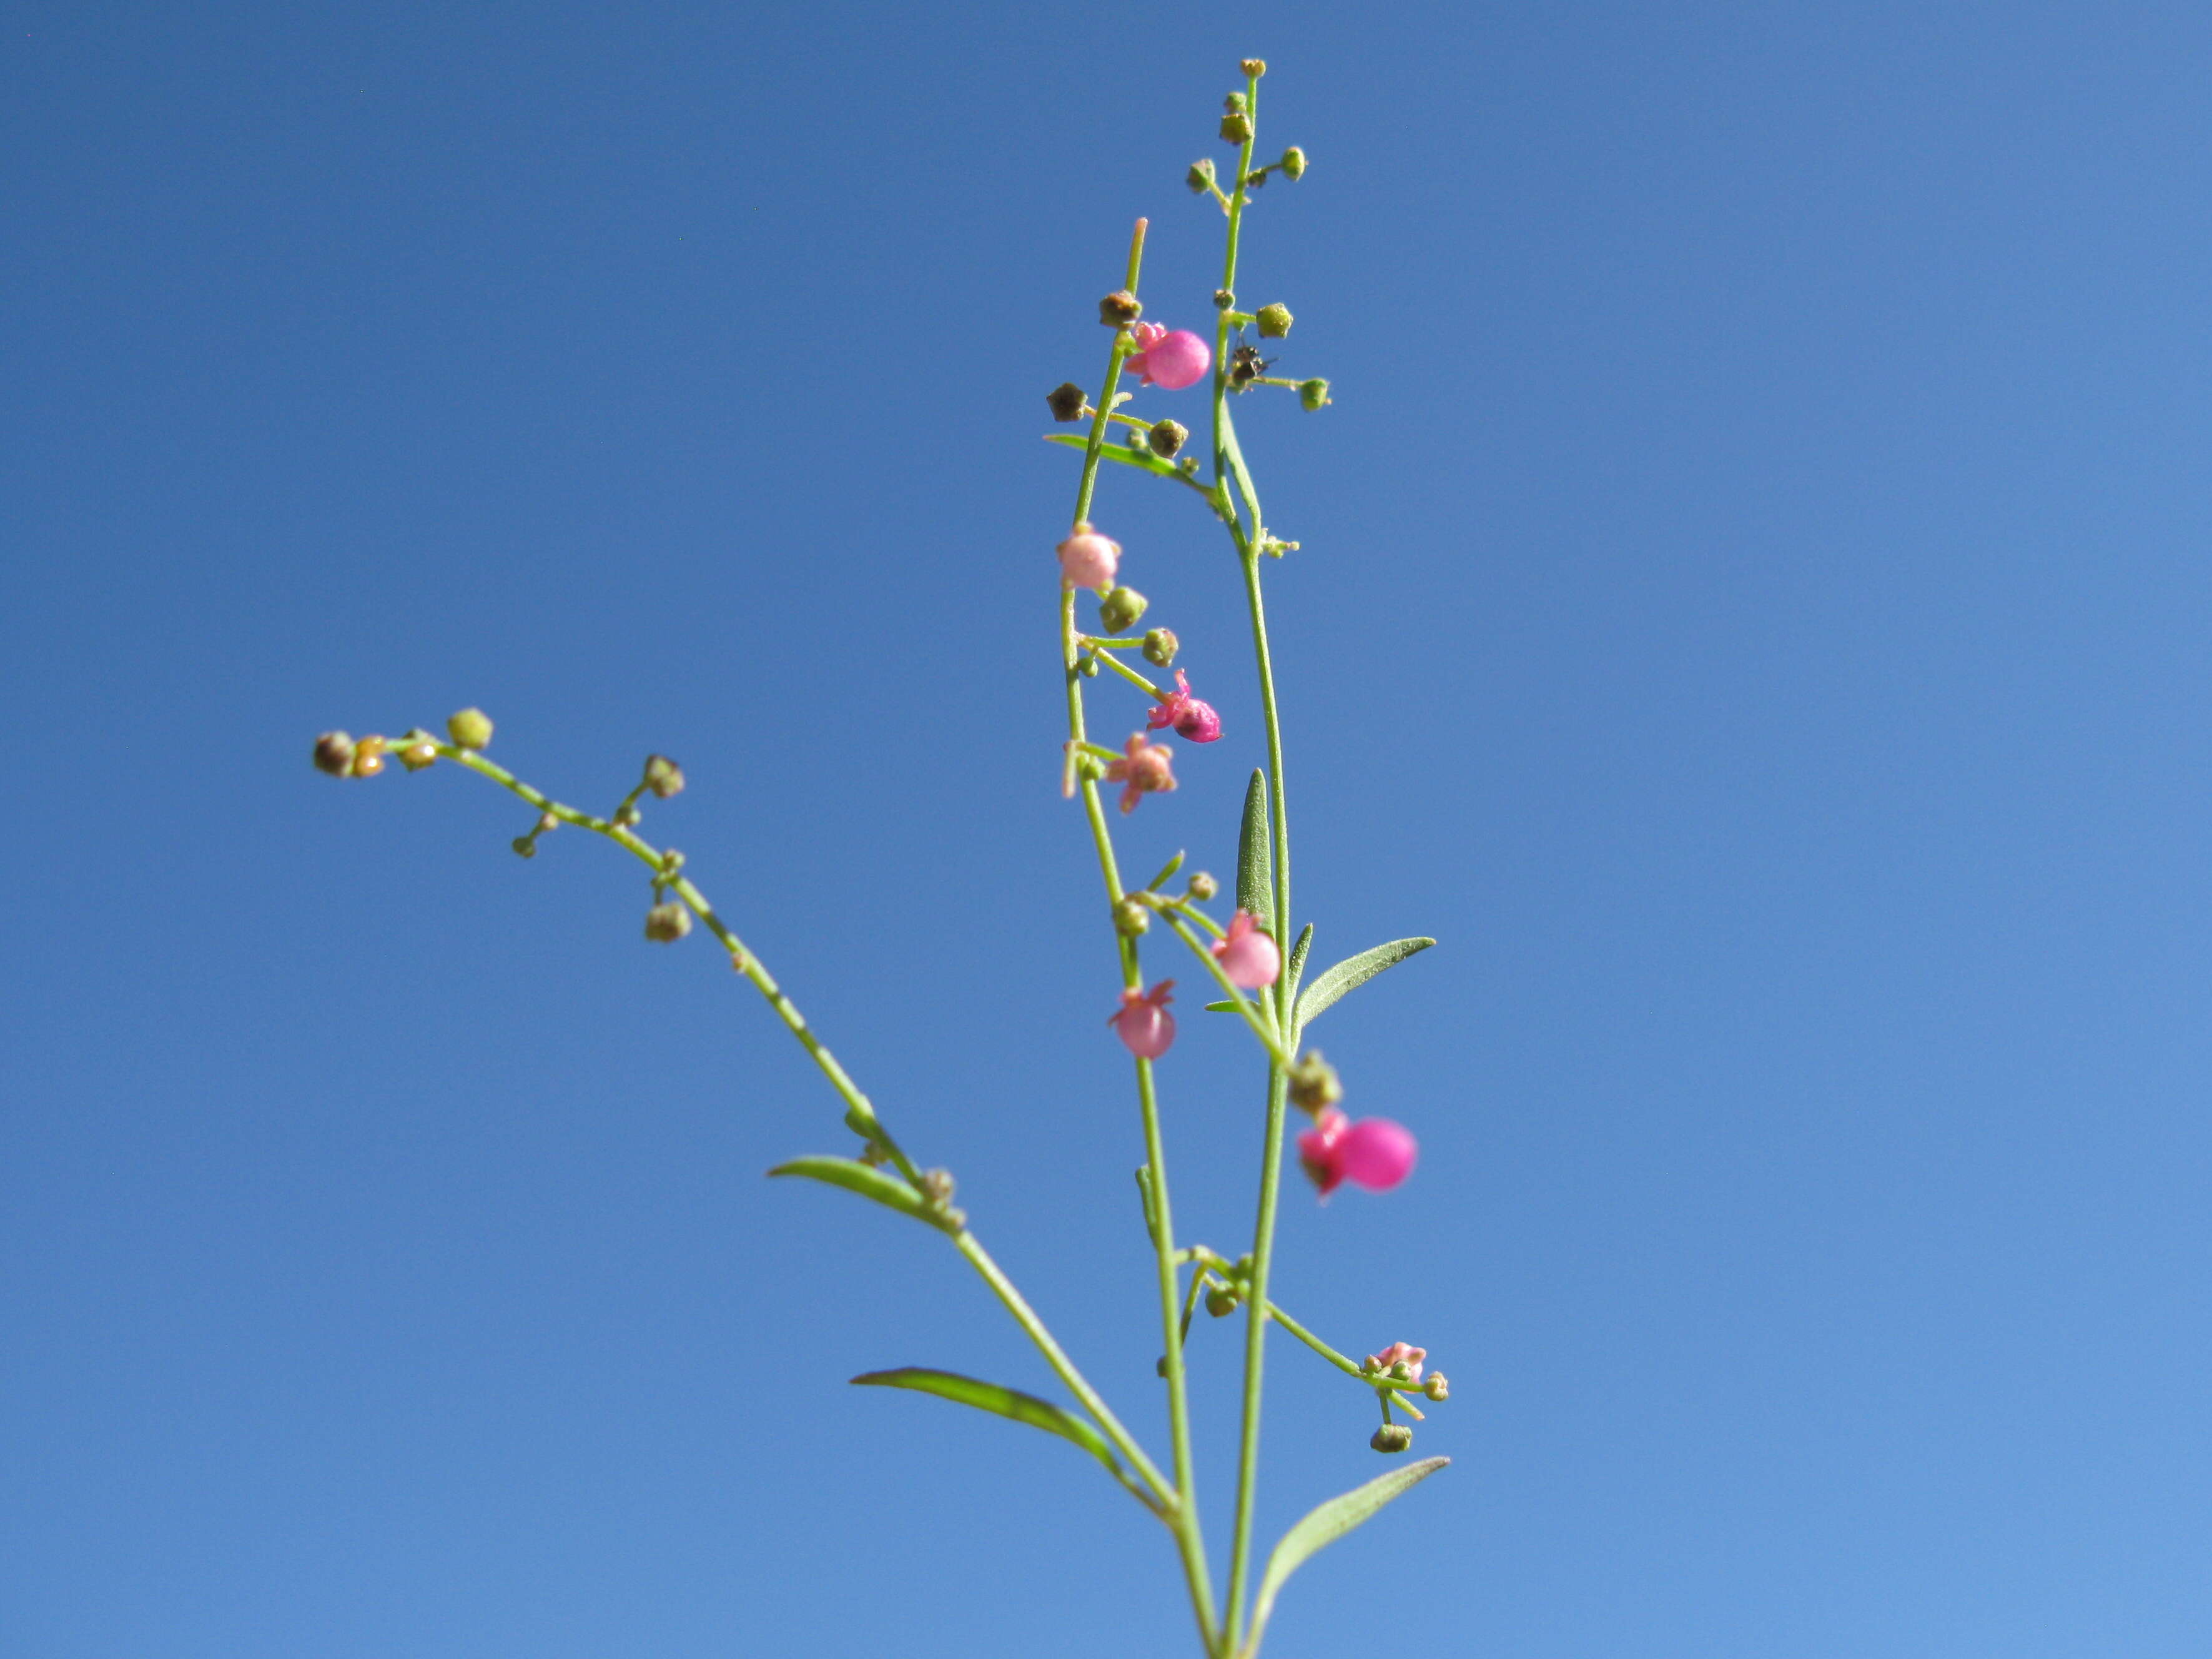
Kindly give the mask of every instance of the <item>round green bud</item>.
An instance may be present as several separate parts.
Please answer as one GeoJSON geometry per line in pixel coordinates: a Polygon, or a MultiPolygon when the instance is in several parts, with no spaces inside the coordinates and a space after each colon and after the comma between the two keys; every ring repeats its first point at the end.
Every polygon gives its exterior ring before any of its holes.
{"type": "Polygon", "coordinates": [[[1087,401],[1084,388],[1072,382],[1061,384],[1048,394],[1048,407],[1055,421],[1062,422],[1073,422],[1080,418],[1087,401]]]}
{"type": "Polygon", "coordinates": [[[1089,653],[1079,658],[1078,672],[1085,678],[1096,678],[1099,672],[1099,665],[1095,653],[1089,653]]]}
{"type": "Polygon", "coordinates": [[[1256,79],[1266,75],[1267,66],[1264,59],[1254,58],[1243,59],[1240,67],[1247,76],[1256,79]]]}
{"type": "Polygon", "coordinates": [[[1249,106],[1248,94],[1242,90],[1236,90],[1226,95],[1224,103],[1224,112],[1237,114],[1249,113],[1249,106]]]}
{"type": "Polygon", "coordinates": [[[1210,158],[1202,158],[1192,164],[1187,174],[1187,184],[1194,194],[1203,194],[1214,185],[1216,174],[1213,163],[1210,158]]]}
{"type": "Polygon", "coordinates": [[[1297,389],[1303,407],[1309,411],[1317,410],[1332,402],[1328,395],[1329,383],[1326,379],[1316,378],[1301,382],[1297,389]]]}
{"type": "Polygon", "coordinates": [[[1139,620],[1148,607],[1148,601],[1140,592],[1126,586],[1115,586],[1105,596],[1101,604],[1100,615],[1102,623],[1109,634],[1117,634],[1126,631],[1139,620]]]}
{"type": "Polygon", "coordinates": [[[1223,116],[1219,129],[1220,137],[1224,142],[1240,145],[1250,140],[1254,135],[1255,129],[1249,115],[1241,112],[1233,112],[1223,116]]]}
{"type": "Polygon", "coordinates": [[[1449,1384],[1446,1377],[1441,1371],[1426,1376],[1421,1385],[1421,1392],[1431,1401],[1442,1401],[1449,1398],[1449,1384]]]}
{"type": "Polygon", "coordinates": [[[537,850],[535,835],[515,837],[510,845],[518,856],[526,859],[535,857],[537,850]]]}
{"type": "Polygon", "coordinates": [[[1344,1095],[1337,1071],[1327,1062],[1317,1049],[1302,1055],[1288,1072],[1290,1098],[1302,1110],[1315,1115],[1340,1102],[1344,1095]]]}
{"type": "Polygon", "coordinates": [[[1389,1454],[1401,1453],[1409,1449],[1413,1439],[1413,1431],[1409,1425],[1386,1424],[1378,1428],[1370,1442],[1371,1449],[1380,1453],[1389,1454]]]}
{"type": "Polygon", "coordinates": [[[1200,902],[1211,901],[1218,892],[1218,883],[1210,872],[1200,871],[1193,873],[1188,879],[1187,890],[1190,897],[1200,902]]]}
{"type": "Polygon", "coordinates": [[[1189,436],[1188,428],[1171,419],[1156,422],[1148,431],[1146,442],[1152,452],[1164,459],[1171,459],[1180,451],[1189,436]]]}
{"type": "Polygon", "coordinates": [[[692,919],[688,908],[679,902],[665,902],[653,906],[648,910],[645,923],[645,936],[649,941],[666,943],[675,942],[686,937],[691,929],[692,919]]]}
{"type": "Polygon", "coordinates": [[[685,787],[685,780],[681,766],[665,756],[650,755],[644,767],[643,783],[656,798],[667,799],[680,793],[685,787]]]}
{"type": "Polygon", "coordinates": [[[1114,921],[1117,933],[1126,937],[1139,937],[1148,931],[1152,921],[1150,908],[1133,898],[1125,898],[1115,904],[1113,913],[1114,921]]]}
{"type": "Polygon", "coordinates": [[[1294,146],[1285,149],[1277,165],[1286,177],[1294,182],[1301,178],[1306,167],[1306,156],[1302,149],[1294,146]]]}
{"type": "Polygon", "coordinates": [[[449,735],[455,746],[467,750],[481,750],[488,746],[494,732],[493,721],[480,709],[471,706],[449,716],[447,726],[449,735]]]}
{"type": "Polygon", "coordinates": [[[1389,1369],[1388,1374],[1392,1379],[1401,1382],[1410,1382],[1413,1379],[1412,1367],[1409,1362],[1401,1360],[1394,1363],[1389,1369]]]}
{"type": "Polygon", "coordinates": [[[1144,636],[1141,653],[1150,663],[1164,667],[1172,664],[1179,647],[1179,639],[1171,629],[1160,628],[1149,630],[1144,636]]]}
{"type": "Polygon", "coordinates": [[[1102,324],[1117,328],[1135,322],[1141,314],[1142,306],[1133,294],[1126,289],[1116,291],[1103,297],[1099,302],[1099,314],[1102,324]]]}
{"type": "Polygon", "coordinates": [[[319,769],[331,775],[343,777],[349,775],[355,756],[355,747],[349,734],[343,731],[333,731],[319,735],[313,748],[313,763],[319,769]]]}
{"type": "Polygon", "coordinates": [[[1241,1298],[1236,1291],[1224,1286],[1216,1285],[1209,1288],[1204,1297],[1205,1309],[1210,1316],[1217,1318],[1225,1316],[1234,1312],[1240,1304],[1241,1298]]]}
{"type": "Polygon", "coordinates": [[[1292,316],[1287,307],[1279,302],[1261,307],[1254,316],[1259,332],[1262,338],[1280,338],[1288,335],[1292,325],[1292,316]]]}

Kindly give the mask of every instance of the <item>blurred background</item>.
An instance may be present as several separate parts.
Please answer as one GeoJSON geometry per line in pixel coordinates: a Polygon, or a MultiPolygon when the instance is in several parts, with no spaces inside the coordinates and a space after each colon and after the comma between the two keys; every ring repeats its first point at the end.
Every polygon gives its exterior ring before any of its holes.
{"type": "MultiPolygon", "coordinates": [[[[1206,327],[1222,222],[1182,185],[1246,53],[1267,57],[1260,148],[1309,152],[1248,219],[1243,297],[1295,312],[1279,372],[1334,380],[1329,410],[1256,393],[1237,410],[1273,529],[1304,546],[1268,574],[1291,757],[1297,905],[1322,962],[1413,932],[1441,939],[1316,1028],[1358,1110],[1407,1122],[1424,1159],[1394,1194],[1285,1193],[1279,1299],[1341,1347],[1420,1343],[1455,1384],[1414,1444],[1455,1465],[1292,1581],[1268,1651],[1576,1656],[2200,1655],[2212,1644],[2207,712],[2212,16],[2190,6],[963,7],[1,5],[0,758],[14,784],[0,857],[0,1647],[21,1656],[1194,1652],[1166,1537],[1069,1446],[931,1400],[845,1388],[860,1370],[934,1364],[1054,1393],[1048,1371],[940,1242],[842,1194],[763,1181],[770,1163],[850,1146],[829,1091],[708,940],[647,945],[643,872],[574,830],[516,860],[527,810],[454,767],[341,786],[307,764],[318,731],[396,732],[476,702],[499,722],[493,755],[565,799],[605,811],[660,750],[691,787],[646,817],[767,961],[1131,1423],[1163,1446],[1149,1258],[1129,1175],[1140,1156],[1088,838],[1058,792],[1054,565],[1077,464],[1039,441],[1053,385],[1097,380],[1132,219],[1151,215],[1147,314],[1206,327]]],[[[1228,731],[1125,825],[1123,858],[1227,869],[1261,732],[1233,559],[1194,501],[1123,471],[1096,511],[1228,731]]],[[[1191,997],[1164,1080],[1179,1224],[1231,1255],[1245,1249],[1261,1119],[1249,1042],[1191,997]]],[[[1263,1535],[1379,1470],[1370,1396],[1286,1340],[1273,1348],[1263,1535]]],[[[1227,1521],[1237,1327],[1194,1333],[1206,1507],[1227,1521]]],[[[1101,683],[1094,729],[1115,740],[1142,708],[1101,683]]],[[[1137,405],[1201,426],[1200,391],[1137,405]]]]}

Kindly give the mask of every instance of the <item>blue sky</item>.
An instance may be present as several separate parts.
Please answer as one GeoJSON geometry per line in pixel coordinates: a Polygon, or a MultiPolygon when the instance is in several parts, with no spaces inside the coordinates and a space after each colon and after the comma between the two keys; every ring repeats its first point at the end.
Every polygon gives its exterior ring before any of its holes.
{"type": "MultiPolygon", "coordinates": [[[[1253,216],[1247,289],[1297,313],[1284,364],[1334,381],[1334,406],[1243,405],[1243,441],[1294,556],[1273,574],[1303,913],[1328,957],[1417,931],[1443,942],[1328,1016],[1353,1105],[1413,1126],[1424,1162],[1399,1193],[1285,1207],[1279,1297],[1341,1346],[1421,1342],[1455,1382],[1416,1444],[1456,1464],[1293,1583],[1270,1653],[1375,1644],[1498,1656],[2198,1655],[2212,1642],[2207,1088],[2212,276],[2212,21],[2191,7],[1220,7],[894,8],[1,6],[0,628],[15,810],[0,822],[0,1647],[48,1656],[1188,1651],[1164,1537],[1064,1444],[844,1376],[908,1363],[1052,1386],[954,1256],[895,1218],[759,1172],[847,1143],[821,1082],[703,941],[646,946],[641,876],[574,832],[518,861],[521,808],[450,768],[341,787],[307,768],[311,738],[491,711],[498,757],[569,799],[611,805],[649,750],[678,756],[692,787],[648,817],[753,942],[1132,1422],[1161,1443],[1131,1110],[1085,836],[1059,797],[1052,566],[1073,469],[1038,441],[1048,387],[1096,376],[1130,220],[1150,215],[1149,315],[1205,319],[1219,220],[1182,188],[1243,54],[1268,58],[1265,135],[1313,158],[1253,216]]],[[[1097,510],[1229,732],[1129,823],[1126,857],[1225,866],[1260,728],[1229,556],[1202,514],[1148,480],[1109,477],[1097,510]]],[[[1241,1249],[1260,1129],[1248,1044],[1194,1011],[1164,1075],[1181,1224],[1241,1249]]],[[[1282,1344],[1273,1367],[1265,1529],[1377,1470],[1360,1390],[1282,1344]]],[[[1226,1513],[1235,1337],[1212,1325],[1194,1343],[1206,1505],[1226,1513]]]]}

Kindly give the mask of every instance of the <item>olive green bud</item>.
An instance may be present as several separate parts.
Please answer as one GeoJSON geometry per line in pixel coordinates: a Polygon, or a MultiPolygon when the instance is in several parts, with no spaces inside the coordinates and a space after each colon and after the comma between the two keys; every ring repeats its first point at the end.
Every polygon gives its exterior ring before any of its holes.
{"type": "Polygon", "coordinates": [[[1293,183],[1301,178],[1306,167],[1306,156],[1302,149],[1294,146],[1286,149],[1276,165],[1293,183]]]}
{"type": "Polygon", "coordinates": [[[333,731],[319,735],[313,750],[313,763],[319,769],[331,775],[342,777],[349,775],[354,760],[355,748],[350,735],[343,731],[333,731]]]}
{"type": "Polygon", "coordinates": [[[644,768],[643,781],[648,790],[657,798],[666,799],[680,793],[686,786],[682,767],[668,757],[656,754],[649,756],[644,768]]]}
{"type": "Polygon", "coordinates": [[[448,717],[447,730],[455,746],[469,750],[481,750],[488,746],[494,732],[493,721],[480,709],[471,706],[448,717]]]}
{"type": "Polygon", "coordinates": [[[1168,1375],[1168,1364],[1166,1355],[1161,1355],[1156,1360],[1156,1375],[1164,1380],[1168,1375]]]}
{"type": "Polygon", "coordinates": [[[1394,1363],[1389,1367],[1388,1375],[1395,1381],[1409,1382],[1413,1380],[1413,1368],[1409,1362],[1401,1360],[1394,1363]]]}
{"type": "Polygon", "coordinates": [[[359,778],[373,777],[384,770],[387,741],[380,735],[373,734],[362,738],[356,744],[351,768],[351,775],[359,778]]]}
{"type": "Polygon", "coordinates": [[[1315,1115],[1340,1102],[1344,1096],[1337,1070],[1326,1062],[1319,1050],[1312,1050],[1302,1056],[1287,1072],[1291,1100],[1302,1110],[1315,1115]]]}
{"type": "Polygon", "coordinates": [[[1148,601],[1140,592],[1126,586],[1115,586],[1105,596],[1101,604],[1100,611],[1101,621],[1109,634],[1120,634],[1131,627],[1142,617],[1148,606],[1148,601]]]}
{"type": "Polygon", "coordinates": [[[1328,395],[1329,383],[1326,379],[1316,378],[1301,382],[1297,389],[1303,407],[1309,411],[1317,410],[1332,402],[1328,395]]]}
{"type": "Polygon", "coordinates": [[[1154,423],[1148,431],[1146,442],[1152,453],[1164,459],[1171,459],[1179,452],[1189,436],[1188,429],[1175,420],[1163,420],[1154,423]]]}
{"type": "Polygon", "coordinates": [[[1288,308],[1279,302],[1261,307],[1254,316],[1259,332],[1262,338],[1280,338],[1287,336],[1292,324],[1292,316],[1288,308]]]}
{"type": "Polygon", "coordinates": [[[680,902],[665,902],[653,905],[648,911],[645,923],[645,937],[651,941],[666,943],[678,941],[686,937],[691,929],[692,919],[688,908],[680,902]]]}
{"type": "Polygon", "coordinates": [[[1409,1449],[1413,1439],[1413,1431],[1409,1425],[1386,1424],[1378,1428],[1370,1442],[1371,1449],[1380,1453],[1389,1454],[1401,1453],[1409,1449]]]}
{"type": "Polygon", "coordinates": [[[1227,310],[1232,308],[1235,303],[1235,295],[1232,290],[1225,288],[1215,290],[1212,298],[1218,310],[1227,310]]]}
{"type": "Polygon", "coordinates": [[[1240,111],[1226,113],[1222,118],[1219,129],[1220,137],[1224,142],[1240,145],[1250,140],[1254,135],[1255,129],[1249,115],[1240,111]]]}
{"type": "Polygon", "coordinates": [[[1133,294],[1125,289],[1116,291],[1102,298],[1099,302],[1099,314],[1102,324],[1110,326],[1118,327],[1135,322],[1141,313],[1141,305],[1133,294]]]}
{"type": "Polygon", "coordinates": [[[514,838],[510,845],[517,855],[526,859],[533,858],[537,851],[535,834],[514,838]]]}
{"type": "Polygon", "coordinates": [[[1434,1372],[1426,1376],[1421,1385],[1421,1392],[1431,1401],[1441,1401],[1448,1399],[1449,1392],[1448,1380],[1442,1372],[1434,1372]]]}
{"type": "Polygon", "coordinates": [[[1249,104],[1247,93],[1242,90],[1235,90],[1227,94],[1224,102],[1224,112],[1232,114],[1249,114],[1249,104]]]}
{"type": "Polygon", "coordinates": [[[1215,185],[1215,166],[1210,158],[1202,158],[1192,164],[1187,174],[1187,184],[1194,194],[1203,194],[1215,185]]]}
{"type": "Polygon", "coordinates": [[[1096,678],[1099,672],[1099,665],[1096,653],[1084,655],[1078,661],[1078,672],[1085,678],[1096,678]]]}
{"type": "Polygon", "coordinates": [[[1124,898],[1114,906],[1114,921],[1117,933],[1126,937],[1138,937],[1147,932],[1151,925],[1151,908],[1133,898],[1124,898]]]}
{"type": "Polygon", "coordinates": [[[1048,394],[1048,407],[1055,422],[1070,422],[1080,418],[1087,401],[1084,388],[1072,382],[1061,384],[1048,394]]]}
{"type": "Polygon", "coordinates": [[[1187,889],[1189,897],[1200,902],[1211,901],[1218,892],[1218,883],[1210,872],[1200,871],[1193,873],[1188,879],[1187,889]]]}
{"type": "Polygon", "coordinates": [[[1141,654],[1151,663],[1164,667],[1172,664],[1179,647],[1179,639],[1171,629],[1161,628],[1150,630],[1144,635],[1141,654]]]}
{"type": "Polygon", "coordinates": [[[1078,755],[1074,767],[1078,775],[1088,781],[1097,781],[1103,779],[1109,763],[1094,754],[1085,752],[1078,755]]]}
{"type": "Polygon", "coordinates": [[[1267,67],[1264,59],[1254,58],[1243,59],[1240,66],[1246,76],[1255,79],[1264,76],[1267,67]]]}
{"type": "Polygon", "coordinates": [[[1208,1289],[1204,1298],[1205,1309],[1210,1316],[1217,1318],[1225,1316],[1234,1312],[1240,1304],[1241,1297],[1236,1291],[1225,1286],[1215,1285],[1208,1289]]]}

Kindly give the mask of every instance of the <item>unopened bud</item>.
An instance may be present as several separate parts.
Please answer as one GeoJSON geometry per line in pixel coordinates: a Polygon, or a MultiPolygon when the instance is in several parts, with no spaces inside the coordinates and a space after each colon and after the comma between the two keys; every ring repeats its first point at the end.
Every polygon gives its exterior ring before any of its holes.
{"type": "Polygon", "coordinates": [[[1387,1424],[1378,1428],[1370,1442],[1371,1449],[1380,1453],[1389,1454],[1401,1453],[1409,1449],[1413,1439],[1413,1431],[1407,1425],[1387,1424]]]}
{"type": "Polygon", "coordinates": [[[1116,291],[1102,298],[1099,302],[1099,314],[1102,324],[1110,326],[1118,327],[1134,322],[1141,313],[1141,305],[1133,294],[1125,289],[1116,291]]]}
{"type": "Polygon", "coordinates": [[[1133,898],[1125,898],[1115,904],[1113,914],[1116,932],[1126,937],[1138,937],[1147,932],[1151,925],[1151,908],[1133,898]]]}
{"type": "Polygon", "coordinates": [[[1213,1317],[1224,1317],[1234,1312],[1240,1304],[1242,1299],[1237,1291],[1225,1286],[1216,1285],[1209,1288],[1203,1300],[1207,1313],[1213,1317]]]}
{"type": "Polygon", "coordinates": [[[1401,1360],[1394,1363],[1389,1367],[1388,1375],[1395,1381],[1410,1382],[1414,1380],[1413,1368],[1409,1362],[1401,1360]]]}
{"type": "Polygon", "coordinates": [[[923,1196],[932,1206],[942,1207],[949,1204],[955,1193],[955,1181],[950,1171],[940,1167],[923,1171],[920,1177],[920,1188],[923,1196]]]}
{"type": "Polygon", "coordinates": [[[448,733],[456,746],[469,750],[481,750],[488,746],[494,732],[493,721],[479,708],[470,707],[450,715],[447,724],[448,733]]]}
{"type": "Polygon", "coordinates": [[[1083,655],[1078,661],[1078,672],[1084,677],[1096,678],[1099,672],[1099,664],[1095,653],[1083,655]]]}
{"type": "Polygon", "coordinates": [[[1291,330],[1293,319],[1289,309],[1279,302],[1261,307],[1254,316],[1260,335],[1264,338],[1279,338],[1285,337],[1291,330]]]}
{"type": "Polygon", "coordinates": [[[1073,422],[1080,418],[1087,400],[1084,388],[1072,382],[1061,384],[1048,394],[1048,407],[1055,421],[1064,422],[1073,422]]]}
{"type": "Polygon", "coordinates": [[[404,766],[411,772],[426,769],[434,763],[437,755],[434,741],[429,733],[418,727],[411,729],[400,738],[399,757],[404,766]]]}
{"type": "Polygon", "coordinates": [[[643,781],[648,790],[657,798],[666,799],[681,793],[686,785],[681,766],[668,757],[656,754],[649,756],[644,768],[643,781]]]}
{"type": "Polygon", "coordinates": [[[1224,112],[1238,114],[1249,113],[1249,105],[1247,92],[1241,90],[1235,90],[1227,94],[1224,101],[1224,112]]]}
{"type": "Polygon", "coordinates": [[[1101,622],[1109,634],[1120,634],[1131,627],[1142,617],[1148,606],[1148,602],[1141,593],[1127,586],[1116,586],[1107,594],[1102,602],[1100,611],[1101,622]]]}
{"type": "Polygon", "coordinates": [[[510,845],[518,856],[526,859],[534,857],[537,851],[535,835],[515,837],[510,845]]]}
{"type": "Polygon", "coordinates": [[[1338,1073],[1316,1049],[1304,1054],[1287,1073],[1291,1100],[1302,1110],[1315,1116],[1343,1099],[1343,1093],[1338,1073]]]}
{"type": "Polygon", "coordinates": [[[1152,453],[1164,459],[1171,459],[1179,452],[1189,436],[1188,429],[1175,420],[1163,420],[1154,423],[1149,430],[1146,441],[1152,453]]]}
{"type": "Polygon", "coordinates": [[[687,907],[679,902],[665,902],[653,906],[648,910],[645,923],[645,937],[650,941],[665,943],[676,942],[686,937],[691,929],[692,918],[687,907]]]}
{"type": "Polygon", "coordinates": [[[1214,165],[1211,158],[1202,158],[1192,164],[1187,174],[1187,184],[1194,193],[1204,193],[1216,183],[1214,165]]]}
{"type": "Polygon", "coordinates": [[[1212,298],[1218,310],[1227,310],[1232,308],[1235,303],[1235,296],[1232,290],[1224,288],[1215,290],[1212,298]]]}
{"type": "Polygon", "coordinates": [[[1218,892],[1218,883],[1210,872],[1200,871],[1193,873],[1188,879],[1187,889],[1191,898],[1201,902],[1210,901],[1218,892]]]}
{"type": "Polygon", "coordinates": [[[1226,143],[1241,145],[1253,138],[1255,129],[1249,115],[1240,111],[1233,111],[1223,116],[1219,129],[1220,137],[1226,143]]]}
{"type": "Polygon", "coordinates": [[[356,778],[369,778],[379,775],[386,767],[386,759],[379,741],[380,748],[373,750],[368,747],[366,740],[357,748],[350,774],[356,778]]]}
{"type": "Polygon", "coordinates": [[[319,735],[313,750],[313,763],[319,769],[331,775],[343,777],[349,775],[354,760],[355,747],[349,734],[343,731],[333,731],[319,735]]]}
{"type": "Polygon", "coordinates": [[[1179,640],[1172,630],[1162,628],[1148,630],[1144,637],[1141,653],[1148,661],[1158,666],[1167,666],[1172,663],[1179,647],[1179,640]]]}
{"type": "Polygon", "coordinates": [[[1446,1376],[1442,1372],[1435,1372],[1425,1377],[1421,1385],[1421,1392],[1431,1401],[1442,1401],[1449,1398],[1449,1384],[1446,1376]]]}
{"type": "Polygon", "coordinates": [[[1284,152],[1277,165],[1287,178],[1294,182],[1301,178],[1306,167],[1306,155],[1301,148],[1291,147],[1284,152]]]}
{"type": "Polygon", "coordinates": [[[1326,379],[1316,378],[1300,382],[1298,388],[1300,400],[1304,409],[1310,411],[1317,410],[1332,402],[1328,395],[1329,383],[1326,379]]]}
{"type": "Polygon", "coordinates": [[[1255,79],[1264,76],[1267,67],[1264,59],[1254,58],[1243,59],[1240,66],[1246,76],[1255,79]]]}

